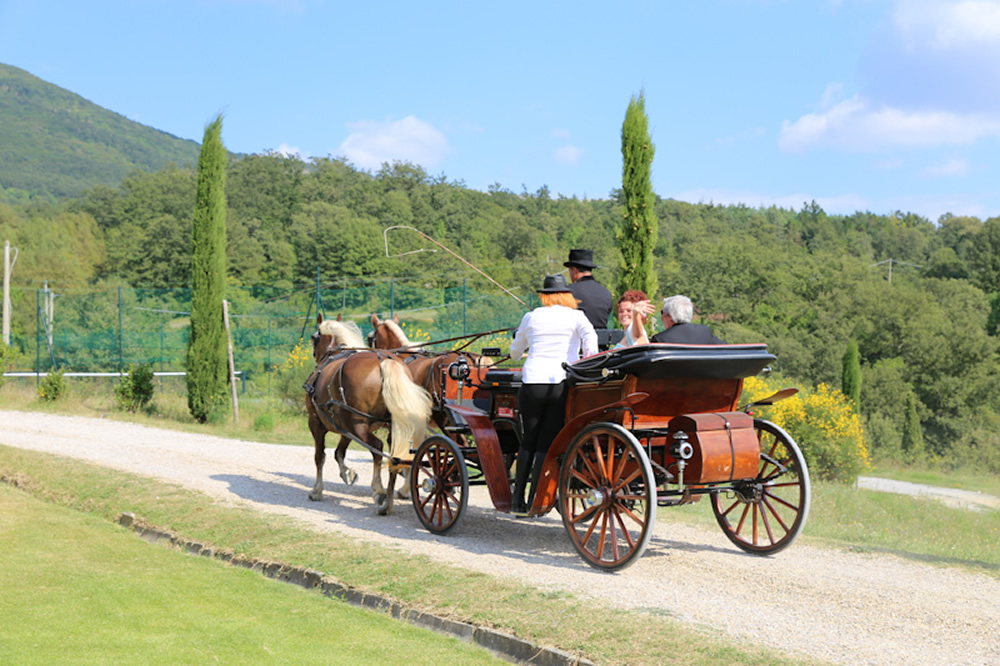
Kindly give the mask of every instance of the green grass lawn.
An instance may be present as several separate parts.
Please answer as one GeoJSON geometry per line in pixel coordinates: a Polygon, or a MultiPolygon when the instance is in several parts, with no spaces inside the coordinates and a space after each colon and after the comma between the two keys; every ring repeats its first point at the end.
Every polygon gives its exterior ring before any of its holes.
{"type": "Polygon", "coordinates": [[[371,664],[400,660],[410,663],[503,663],[480,648],[369,611],[264,578],[260,574],[166,548],[149,545],[104,519],[45,502],[5,485],[0,488],[0,664],[73,664],[135,663],[154,664],[273,663],[371,664]]]}
{"type": "MultiPolygon", "coordinates": [[[[464,621],[493,626],[541,644],[558,647],[603,663],[661,663],[659,655],[669,655],[672,662],[690,664],[743,663],[789,663],[768,650],[732,644],[668,619],[637,612],[602,613],[600,634],[593,633],[593,608],[569,596],[546,593],[474,573],[352,542],[348,539],[298,531],[277,518],[215,505],[205,497],[172,486],[76,462],[0,446],[0,473],[16,480],[35,495],[111,521],[120,511],[132,511],[159,526],[173,529],[187,537],[244,554],[316,569],[332,575],[345,584],[362,587],[405,604],[464,621]]],[[[946,566],[958,566],[1000,577],[1000,511],[974,512],[950,508],[932,500],[857,489],[839,484],[813,483],[811,515],[799,542],[852,552],[887,551],[906,558],[946,566]]],[[[155,426],[280,443],[311,444],[304,417],[267,401],[249,402],[241,412],[241,424],[198,425],[186,420],[178,400],[165,395],[154,414],[123,414],[110,409],[97,392],[81,393],[51,406],[6,386],[0,390],[0,404],[3,408],[54,411],[91,416],[106,415],[155,426]],[[258,413],[278,413],[271,429],[255,432],[252,427],[258,413]]],[[[660,509],[663,520],[692,522],[718,530],[710,506],[705,500],[694,505],[660,509]]],[[[1000,490],[997,480],[970,472],[949,472],[941,485],[986,491],[1000,490]]],[[[932,484],[936,472],[898,469],[892,478],[932,484]]]]}
{"type": "MultiPolygon", "coordinates": [[[[802,664],[766,648],[734,642],[703,629],[639,611],[607,611],[565,593],[543,592],[528,586],[352,540],[342,535],[319,533],[300,528],[281,517],[215,503],[204,495],[153,479],[138,477],[74,460],[0,445],[0,478],[16,484],[32,496],[89,515],[92,522],[105,522],[116,538],[132,541],[144,553],[160,550],[110,524],[122,511],[131,511],[154,525],[244,557],[265,559],[318,570],[347,585],[393,599],[404,606],[479,625],[490,626],[535,643],[562,649],[603,664],[661,664],[665,658],[675,663],[706,666],[718,664],[802,664]]],[[[111,572],[118,569],[116,555],[106,549],[92,554],[100,569],[111,572]]],[[[10,639],[0,628],[0,645],[22,645],[34,635],[30,630],[10,639]]],[[[59,561],[57,556],[42,556],[52,559],[52,579],[76,566],[73,561],[59,561]]],[[[164,575],[166,582],[187,588],[187,569],[164,575]]],[[[257,613],[268,601],[248,596],[237,606],[257,613]]],[[[310,598],[318,604],[337,603],[320,595],[292,589],[293,599],[310,598]]],[[[40,618],[59,609],[39,595],[40,618]]],[[[218,570],[221,565],[192,556],[183,556],[202,566],[218,570]]],[[[333,635],[334,624],[325,622],[317,636],[333,635]]],[[[14,607],[36,604],[29,591],[14,607]]],[[[4,546],[0,548],[0,562],[18,546],[4,546]]],[[[389,660],[409,660],[406,651],[393,653],[389,660]]],[[[0,617],[7,617],[6,597],[0,604],[0,617]]],[[[152,623],[147,633],[154,637],[161,628],[152,623]]],[[[74,546],[63,544],[54,548],[57,554],[74,546]]],[[[200,586],[211,601],[212,586],[200,586]]],[[[0,650],[0,664],[12,661],[0,650]]],[[[33,570],[30,583],[44,578],[33,570]]],[[[385,663],[388,659],[379,659],[353,663],[385,663]]],[[[164,552],[171,557],[183,557],[176,552],[164,552]]],[[[4,591],[9,581],[0,577],[4,591]]],[[[0,533],[9,530],[0,522],[0,533]]],[[[260,583],[275,587],[273,580],[260,583]]]]}

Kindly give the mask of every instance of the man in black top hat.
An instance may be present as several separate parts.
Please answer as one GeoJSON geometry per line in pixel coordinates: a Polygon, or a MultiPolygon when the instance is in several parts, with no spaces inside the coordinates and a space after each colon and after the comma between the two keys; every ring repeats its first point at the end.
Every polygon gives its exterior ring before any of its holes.
{"type": "Polygon", "coordinates": [[[584,249],[570,249],[569,260],[563,263],[569,270],[569,275],[572,282],[570,289],[576,299],[580,300],[580,308],[595,329],[606,329],[613,304],[613,298],[609,290],[595,280],[591,270],[597,266],[593,261],[593,251],[584,249]]]}

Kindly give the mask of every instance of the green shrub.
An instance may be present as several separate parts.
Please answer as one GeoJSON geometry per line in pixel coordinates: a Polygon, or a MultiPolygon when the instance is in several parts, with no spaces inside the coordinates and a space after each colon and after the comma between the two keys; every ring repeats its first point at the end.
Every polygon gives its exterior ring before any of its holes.
{"type": "Polygon", "coordinates": [[[38,395],[40,399],[47,401],[56,401],[65,393],[66,387],[64,376],[64,370],[53,370],[46,375],[40,382],[38,386],[38,395]]]}
{"type": "Polygon", "coordinates": [[[274,428],[274,417],[270,412],[266,412],[257,415],[254,420],[254,430],[260,432],[271,432],[274,428]]]}
{"type": "Polygon", "coordinates": [[[131,412],[139,411],[148,405],[154,395],[154,376],[152,366],[145,364],[130,364],[128,372],[113,387],[115,401],[119,408],[131,412]]]}
{"type": "Polygon", "coordinates": [[[7,371],[14,363],[15,355],[13,348],[0,342],[0,385],[2,385],[4,381],[3,373],[7,371]]]}

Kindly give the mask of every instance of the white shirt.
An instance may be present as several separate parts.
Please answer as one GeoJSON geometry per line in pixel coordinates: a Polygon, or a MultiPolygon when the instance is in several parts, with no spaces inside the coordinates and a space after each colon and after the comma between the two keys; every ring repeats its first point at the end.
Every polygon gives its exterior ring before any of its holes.
{"type": "Polygon", "coordinates": [[[539,307],[525,314],[519,326],[510,350],[511,358],[516,361],[522,358],[526,349],[530,351],[522,369],[522,382],[529,384],[552,384],[562,382],[566,377],[561,363],[579,361],[581,344],[584,356],[589,356],[597,353],[597,338],[595,330],[582,311],[558,305],[539,307]]]}

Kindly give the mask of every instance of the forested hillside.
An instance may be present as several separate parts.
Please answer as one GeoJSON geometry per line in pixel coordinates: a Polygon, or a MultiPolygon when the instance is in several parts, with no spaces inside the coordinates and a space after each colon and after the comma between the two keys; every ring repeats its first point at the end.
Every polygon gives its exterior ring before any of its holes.
{"type": "Polygon", "coordinates": [[[197,160],[198,144],[142,125],[98,106],[79,96],[12,66],[0,64],[0,201],[59,198],[78,195],[85,189],[100,184],[115,186],[134,168],[152,172],[169,163],[192,167],[197,160]]]}
{"type": "MultiPolygon", "coordinates": [[[[659,237],[655,261],[661,297],[679,292],[691,295],[704,319],[728,342],[766,341],[779,358],[775,369],[793,385],[841,387],[841,360],[851,340],[858,342],[863,377],[860,406],[874,454],[900,452],[909,414],[920,421],[927,450],[960,462],[979,461],[1000,472],[1000,374],[997,339],[1000,316],[1000,220],[945,216],[935,224],[911,213],[828,215],[813,202],[797,210],[700,205],[657,199],[659,237]]],[[[481,193],[404,163],[369,174],[339,160],[319,159],[307,163],[277,155],[255,155],[232,161],[227,178],[230,285],[314,286],[318,270],[325,287],[387,278],[428,289],[465,284],[482,292],[500,292],[446,252],[401,254],[431,247],[419,236],[399,229],[390,233],[388,258],[382,230],[394,225],[413,226],[443,243],[505,285],[527,296],[545,273],[560,271],[570,247],[592,247],[601,266],[596,276],[613,286],[618,258],[614,238],[622,207],[614,200],[555,199],[545,190],[515,193],[498,187],[481,193]]],[[[0,206],[0,234],[21,248],[14,285],[35,288],[45,278],[57,291],[189,285],[190,235],[195,183],[194,170],[169,166],[153,173],[132,173],[117,186],[97,186],[60,205],[0,206]]],[[[20,300],[26,316],[14,322],[26,339],[34,335],[34,292],[20,300]]],[[[517,325],[516,310],[505,325],[517,325]]]]}

